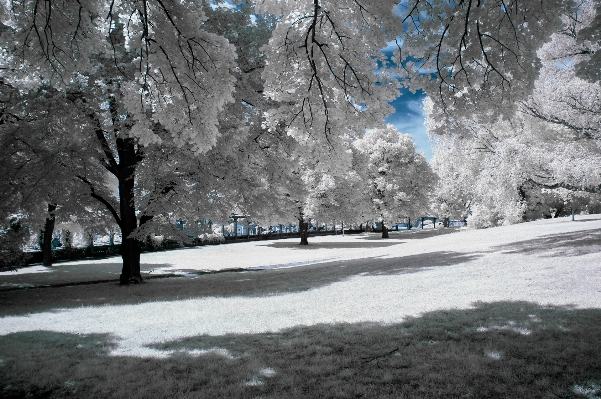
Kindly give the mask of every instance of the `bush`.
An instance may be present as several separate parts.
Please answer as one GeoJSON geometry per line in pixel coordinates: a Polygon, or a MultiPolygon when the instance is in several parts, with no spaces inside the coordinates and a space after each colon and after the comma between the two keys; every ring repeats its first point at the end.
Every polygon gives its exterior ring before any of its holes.
{"type": "Polygon", "coordinates": [[[143,243],[143,246],[146,250],[151,251],[155,251],[164,250],[168,245],[168,243],[164,236],[160,235],[156,235],[147,235],[143,243]]]}
{"type": "Polygon", "coordinates": [[[24,266],[31,255],[23,251],[23,246],[28,236],[19,219],[11,219],[9,228],[6,229],[0,233],[0,271],[15,270],[19,267],[24,266]]]}
{"type": "Polygon", "coordinates": [[[225,237],[221,234],[214,233],[210,234],[201,234],[199,237],[200,241],[203,245],[210,244],[220,244],[225,242],[225,237]]]}

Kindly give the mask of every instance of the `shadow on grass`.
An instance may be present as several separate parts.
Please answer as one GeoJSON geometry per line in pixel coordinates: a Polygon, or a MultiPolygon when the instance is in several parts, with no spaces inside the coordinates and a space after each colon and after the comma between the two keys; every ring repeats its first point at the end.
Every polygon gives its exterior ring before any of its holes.
{"type": "Polygon", "coordinates": [[[299,245],[299,242],[295,241],[279,242],[274,242],[264,246],[279,249],[288,249],[304,251],[307,250],[330,249],[350,249],[363,248],[367,249],[374,248],[383,248],[403,243],[403,241],[398,239],[390,239],[374,240],[369,237],[357,237],[357,239],[353,241],[336,241],[332,242],[324,241],[319,242],[312,241],[309,237],[309,245],[299,245]]]}
{"type": "Polygon", "coordinates": [[[438,252],[395,258],[365,258],[354,260],[315,264],[292,268],[208,274],[189,277],[150,279],[144,284],[120,288],[116,283],[96,284],[92,288],[88,286],[55,287],[30,290],[0,291],[0,316],[21,314],[70,307],[127,304],[149,301],[164,301],[211,296],[225,297],[236,296],[260,296],[304,291],[325,286],[354,276],[387,275],[416,272],[426,268],[450,266],[466,262],[478,257],[479,255],[448,252],[438,252]]]}
{"type": "Polygon", "coordinates": [[[411,239],[422,239],[436,236],[449,234],[459,232],[461,228],[457,227],[437,227],[439,228],[418,229],[406,231],[407,230],[393,231],[389,231],[390,237],[395,238],[399,238],[404,240],[411,239]]]}
{"type": "Polygon", "coordinates": [[[283,242],[277,241],[264,245],[268,247],[283,249],[309,250],[322,249],[334,249],[347,248],[351,249],[360,248],[381,248],[403,243],[407,240],[419,239],[423,239],[435,236],[449,234],[460,230],[457,228],[437,228],[437,229],[390,231],[389,234],[390,238],[386,239],[381,239],[381,233],[371,233],[359,235],[346,236],[355,239],[352,241],[343,241],[341,236],[326,236],[330,239],[334,239],[338,238],[342,241],[314,241],[314,237],[309,237],[309,245],[303,246],[299,245],[299,240],[290,240],[283,242]]]}
{"type": "Polygon", "coordinates": [[[577,222],[600,221],[598,220],[600,220],[598,216],[599,215],[575,215],[575,217],[574,221],[577,222]]]}
{"type": "Polygon", "coordinates": [[[600,396],[601,372],[601,310],[542,306],[525,302],[497,302],[477,305],[474,309],[431,312],[398,324],[382,325],[370,323],[321,325],[293,328],[274,333],[216,336],[200,336],[154,345],[155,349],[177,351],[175,355],[161,359],[146,359],[106,356],[98,341],[110,345],[108,337],[70,335],[45,332],[12,334],[0,338],[1,378],[0,392],[24,395],[30,391],[32,397],[106,397],[249,398],[370,397],[387,398],[460,397],[483,398],[588,398],[600,396]],[[194,356],[192,350],[205,355],[194,356]]]}
{"type": "Polygon", "coordinates": [[[0,398],[46,398],[79,397],[78,386],[81,381],[89,381],[96,380],[98,376],[98,370],[106,360],[108,353],[115,345],[111,337],[105,334],[68,334],[49,331],[32,331],[9,334],[5,336],[0,336],[0,398]]]}
{"type": "MultiPolygon", "coordinates": [[[[122,268],[122,264],[113,263],[99,264],[90,263],[92,264],[62,264],[51,266],[49,272],[14,274],[1,276],[0,281],[0,304],[2,304],[2,294],[9,291],[22,290],[31,290],[68,287],[96,285],[106,283],[118,283],[122,268]]],[[[149,265],[141,265],[142,274],[150,270],[171,267],[171,264],[151,264],[149,265]]],[[[148,278],[161,278],[170,276],[153,275],[148,278]]]]}
{"type": "Polygon", "coordinates": [[[601,229],[591,230],[551,235],[545,236],[530,240],[499,246],[492,250],[505,251],[509,253],[519,253],[540,255],[549,257],[560,256],[579,256],[597,252],[601,252],[601,229]]]}

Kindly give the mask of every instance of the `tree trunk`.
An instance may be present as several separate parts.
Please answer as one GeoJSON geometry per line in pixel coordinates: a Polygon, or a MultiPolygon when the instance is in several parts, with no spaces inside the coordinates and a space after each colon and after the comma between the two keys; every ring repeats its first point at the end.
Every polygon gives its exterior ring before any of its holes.
{"type": "Polygon", "coordinates": [[[135,143],[133,138],[117,138],[117,146],[119,157],[119,176],[118,174],[121,226],[122,241],[121,250],[123,265],[122,272],[120,276],[120,284],[124,285],[132,283],[138,283],[143,281],[140,272],[140,259],[141,247],[140,242],[130,237],[131,233],[137,228],[137,220],[135,210],[134,194],[135,178],[135,170],[138,160],[135,147],[135,143]]]}
{"type": "Polygon", "coordinates": [[[43,233],[42,249],[43,257],[43,265],[48,267],[52,265],[52,240],[55,223],[55,217],[54,212],[56,209],[56,204],[48,204],[48,210],[49,216],[46,218],[43,233]]]}
{"type": "Polygon", "coordinates": [[[385,239],[389,238],[389,235],[387,227],[385,225],[383,219],[382,222],[382,234],[381,238],[385,239]]]}
{"type": "MultiPolygon", "coordinates": [[[[150,235],[147,235],[144,240],[144,245],[145,249],[151,251],[155,250],[154,244],[150,235]]],[[[143,214],[145,215],[141,215],[139,225],[141,226],[146,223],[150,222],[153,218],[153,215],[149,215],[143,214]]]]}
{"type": "Polygon", "coordinates": [[[299,218],[299,229],[301,241],[300,240],[300,245],[308,245],[309,226],[308,222],[301,218],[299,218]]]}

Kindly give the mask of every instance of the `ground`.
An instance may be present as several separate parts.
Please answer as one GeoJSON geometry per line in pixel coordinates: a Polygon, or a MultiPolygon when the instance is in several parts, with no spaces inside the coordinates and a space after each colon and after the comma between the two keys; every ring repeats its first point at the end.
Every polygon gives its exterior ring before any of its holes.
{"type": "Polygon", "coordinates": [[[298,246],[298,239],[238,243],[148,254],[141,256],[147,283],[124,288],[116,285],[120,268],[117,258],[66,263],[47,268],[36,266],[0,275],[0,392],[6,396],[141,397],[154,395],[173,397],[432,397],[601,397],[601,361],[597,351],[601,342],[601,216],[581,215],[573,222],[567,217],[483,230],[441,229],[393,233],[387,241],[372,235],[314,237],[308,247],[298,246]],[[110,383],[112,376],[104,369],[117,367],[132,374],[134,392],[110,383]],[[44,371],[48,357],[72,360],[54,374],[44,371]]]}

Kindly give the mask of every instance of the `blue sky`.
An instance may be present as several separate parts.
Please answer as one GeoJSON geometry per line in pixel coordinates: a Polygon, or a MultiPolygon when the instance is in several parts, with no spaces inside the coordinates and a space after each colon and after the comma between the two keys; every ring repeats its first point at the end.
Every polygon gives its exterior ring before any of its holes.
{"type": "Polygon", "coordinates": [[[424,152],[428,161],[432,156],[432,148],[424,124],[424,117],[423,113],[422,102],[425,97],[425,93],[419,90],[414,94],[407,89],[401,89],[401,95],[390,104],[395,108],[396,112],[388,116],[384,121],[393,125],[402,133],[409,133],[412,137],[418,151],[424,152]]]}
{"type": "MultiPolygon", "coordinates": [[[[404,88],[400,90],[401,95],[390,104],[397,110],[385,119],[385,122],[394,125],[401,133],[407,133],[411,135],[416,146],[417,151],[423,151],[428,161],[432,156],[432,148],[424,123],[424,119],[422,103],[426,95],[423,91],[419,90],[414,93],[404,88]]],[[[380,50],[388,59],[387,68],[396,68],[396,65],[392,58],[394,50],[397,49],[397,43],[389,41],[388,46],[380,50]]],[[[402,39],[398,38],[399,43],[402,43],[402,39]]],[[[430,73],[427,70],[423,73],[430,73]]]]}

